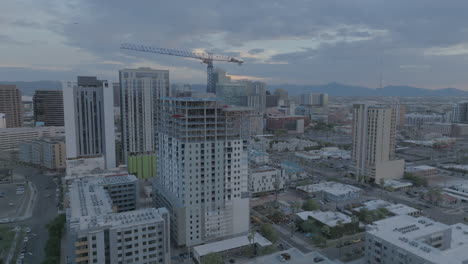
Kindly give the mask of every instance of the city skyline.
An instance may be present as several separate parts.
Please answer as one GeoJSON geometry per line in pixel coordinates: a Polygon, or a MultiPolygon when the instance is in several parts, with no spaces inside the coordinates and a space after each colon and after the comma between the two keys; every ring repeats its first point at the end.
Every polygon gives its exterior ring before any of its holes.
{"type": "Polygon", "coordinates": [[[180,59],[163,56],[122,52],[118,48],[121,43],[129,41],[142,44],[196,51],[203,49],[221,54],[238,56],[246,61],[243,66],[218,64],[232,74],[233,79],[248,78],[269,83],[316,84],[334,81],[379,88],[381,79],[383,85],[402,84],[430,88],[454,87],[467,90],[468,84],[463,70],[466,65],[465,57],[468,53],[468,45],[463,33],[467,23],[464,13],[468,4],[460,1],[445,3],[419,0],[410,2],[396,1],[371,4],[365,1],[346,3],[339,1],[321,1],[310,3],[295,1],[284,3],[257,0],[255,4],[225,3],[220,7],[209,1],[196,4],[184,1],[166,4],[162,10],[156,3],[144,3],[134,8],[123,1],[103,2],[96,3],[84,0],[72,3],[52,5],[53,1],[9,2],[4,5],[5,14],[3,18],[0,50],[3,60],[0,66],[0,80],[69,80],[78,75],[98,75],[111,81],[118,69],[145,66],[172,71],[174,81],[205,83],[205,71],[197,61],[180,59]],[[139,12],[139,19],[134,19],[132,10],[143,6],[150,11],[139,12]],[[167,17],[178,16],[177,22],[167,17]]]}

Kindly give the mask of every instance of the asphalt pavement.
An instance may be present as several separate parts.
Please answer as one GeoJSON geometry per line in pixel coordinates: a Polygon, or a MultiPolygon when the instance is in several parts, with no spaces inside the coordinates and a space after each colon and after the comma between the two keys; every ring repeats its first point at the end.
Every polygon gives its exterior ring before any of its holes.
{"type": "Polygon", "coordinates": [[[27,242],[22,241],[19,243],[18,250],[21,250],[24,246],[27,253],[22,263],[29,264],[41,263],[44,258],[44,247],[48,237],[48,233],[46,225],[58,214],[56,195],[56,190],[57,186],[53,180],[52,176],[44,176],[41,171],[37,169],[25,167],[18,167],[14,169],[14,173],[24,175],[28,181],[31,181],[35,186],[38,193],[32,217],[23,221],[14,222],[7,224],[13,227],[16,226],[20,226],[24,228],[29,227],[31,232],[25,236],[29,237],[27,242]]]}

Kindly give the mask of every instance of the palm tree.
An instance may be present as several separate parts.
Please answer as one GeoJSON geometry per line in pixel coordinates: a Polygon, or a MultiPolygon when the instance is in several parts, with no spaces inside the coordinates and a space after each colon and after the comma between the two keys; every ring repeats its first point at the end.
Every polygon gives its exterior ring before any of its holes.
{"type": "Polygon", "coordinates": [[[256,230],[253,228],[251,228],[247,237],[251,246],[251,248],[253,244],[254,252],[255,257],[256,255],[256,249],[255,238],[256,230]]]}

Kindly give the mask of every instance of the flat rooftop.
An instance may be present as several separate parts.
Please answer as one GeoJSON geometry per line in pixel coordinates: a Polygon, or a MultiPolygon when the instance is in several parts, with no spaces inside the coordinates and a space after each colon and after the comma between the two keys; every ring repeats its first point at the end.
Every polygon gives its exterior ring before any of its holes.
{"type": "Polygon", "coordinates": [[[364,206],[352,209],[357,212],[365,208],[370,211],[372,211],[381,208],[385,208],[390,212],[396,215],[408,215],[412,213],[419,212],[419,210],[415,208],[402,204],[393,204],[389,202],[382,200],[371,200],[369,201],[363,202],[364,206]]]}
{"type": "Polygon", "coordinates": [[[391,187],[396,189],[400,188],[409,187],[413,185],[412,183],[403,181],[395,180],[385,180],[384,185],[386,187],[391,187]]]}
{"type": "Polygon", "coordinates": [[[343,224],[350,223],[352,222],[352,218],[346,215],[339,212],[325,211],[327,212],[317,211],[303,211],[305,212],[300,212],[295,214],[303,220],[306,220],[310,218],[312,218],[317,221],[321,222],[321,223],[330,227],[335,227],[340,222],[343,224]]]}
{"type": "Polygon", "coordinates": [[[350,185],[340,183],[336,182],[323,182],[321,183],[308,185],[297,187],[297,189],[301,190],[308,193],[320,192],[321,191],[329,193],[334,195],[337,196],[343,195],[354,192],[360,192],[361,190],[360,188],[350,185]]]}
{"type": "Polygon", "coordinates": [[[86,228],[89,224],[91,220],[104,215],[114,213],[113,207],[113,203],[108,193],[104,188],[104,186],[115,184],[120,184],[133,183],[137,182],[137,178],[133,175],[118,175],[103,177],[91,177],[74,180],[69,186],[70,210],[70,222],[79,223],[80,228],[86,228]]]}
{"type": "Polygon", "coordinates": [[[409,172],[416,172],[421,171],[432,170],[436,169],[435,167],[426,165],[421,165],[419,166],[411,166],[406,168],[406,171],[409,172]]]}
{"type": "Polygon", "coordinates": [[[338,262],[334,262],[318,252],[311,252],[307,254],[303,254],[302,252],[295,248],[287,249],[289,250],[274,253],[269,255],[258,257],[244,264],[280,264],[284,263],[293,264],[307,264],[314,263],[314,259],[322,259],[322,261],[315,263],[326,264],[335,264],[338,262]],[[275,257],[284,253],[291,255],[291,259],[285,262],[281,262],[275,257]]]}
{"type": "Polygon", "coordinates": [[[165,220],[162,217],[163,214],[167,214],[168,212],[166,208],[145,208],[132,211],[117,213],[104,214],[94,217],[83,219],[81,223],[80,222],[80,227],[84,227],[89,229],[93,228],[102,227],[113,227],[117,226],[123,228],[136,225],[137,224],[147,224],[165,220]]]}
{"type": "Polygon", "coordinates": [[[276,171],[277,169],[275,167],[269,166],[257,166],[259,167],[254,167],[249,170],[253,173],[256,173],[272,171],[276,171]]]}
{"type": "Polygon", "coordinates": [[[420,217],[416,218],[406,215],[401,215],[374,222],[374,224],[368,226],[367,233],[371,234],[381,239],[397,246],[428,261],[428,263],[460,264],[468,262],[468,226],[464,224],[458,224],[450,226],[435,221],[425,217],[420,217]],[[451,236],[447,236],[450,241],[450,246],[446,249],[442,249],[435,248],[423,242],[423,239],[443,232],[451,232],[451,236]]]}
{"type": "MultiPolygon", "coordinates": [[[[193,250],[196,256],[201,257],[211,253],[221,252],[241,247],[246,246],[251,244],[248,238],[248,235],[241,236],[223,240],[194,247],[193,250]]],[[[254,239],[255,243],[263,247],[268,246],[273,244],[268,240],[258,233],[255,233],[254,239]]]]}

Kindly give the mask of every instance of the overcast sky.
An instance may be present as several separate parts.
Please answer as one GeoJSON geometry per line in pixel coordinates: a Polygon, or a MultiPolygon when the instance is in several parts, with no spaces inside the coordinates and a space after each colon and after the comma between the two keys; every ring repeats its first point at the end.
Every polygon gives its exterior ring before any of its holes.
{"type": "Polygon", "coordinates": [[[100,79],[117,80],[119,69],[145,66],[170,70],[171,82],[205,83],[206,79],[205,66],[198,61],[162,55],[119,50],[119,45],[124,42],[187,50],[204,50],[242,58],[245,62],[243,66],[216,63],[234,76],[245,76],[274,84],[319,84],[333,82],[378,87],[381,71],[384,85],[403,84],[431,88],[457,87],[468,90],[468,0],[314,0],[219,0],[168,0],[3,0],[0,9],[0,80],[73,80],[78,75],[97,75],[100,79]]]}

